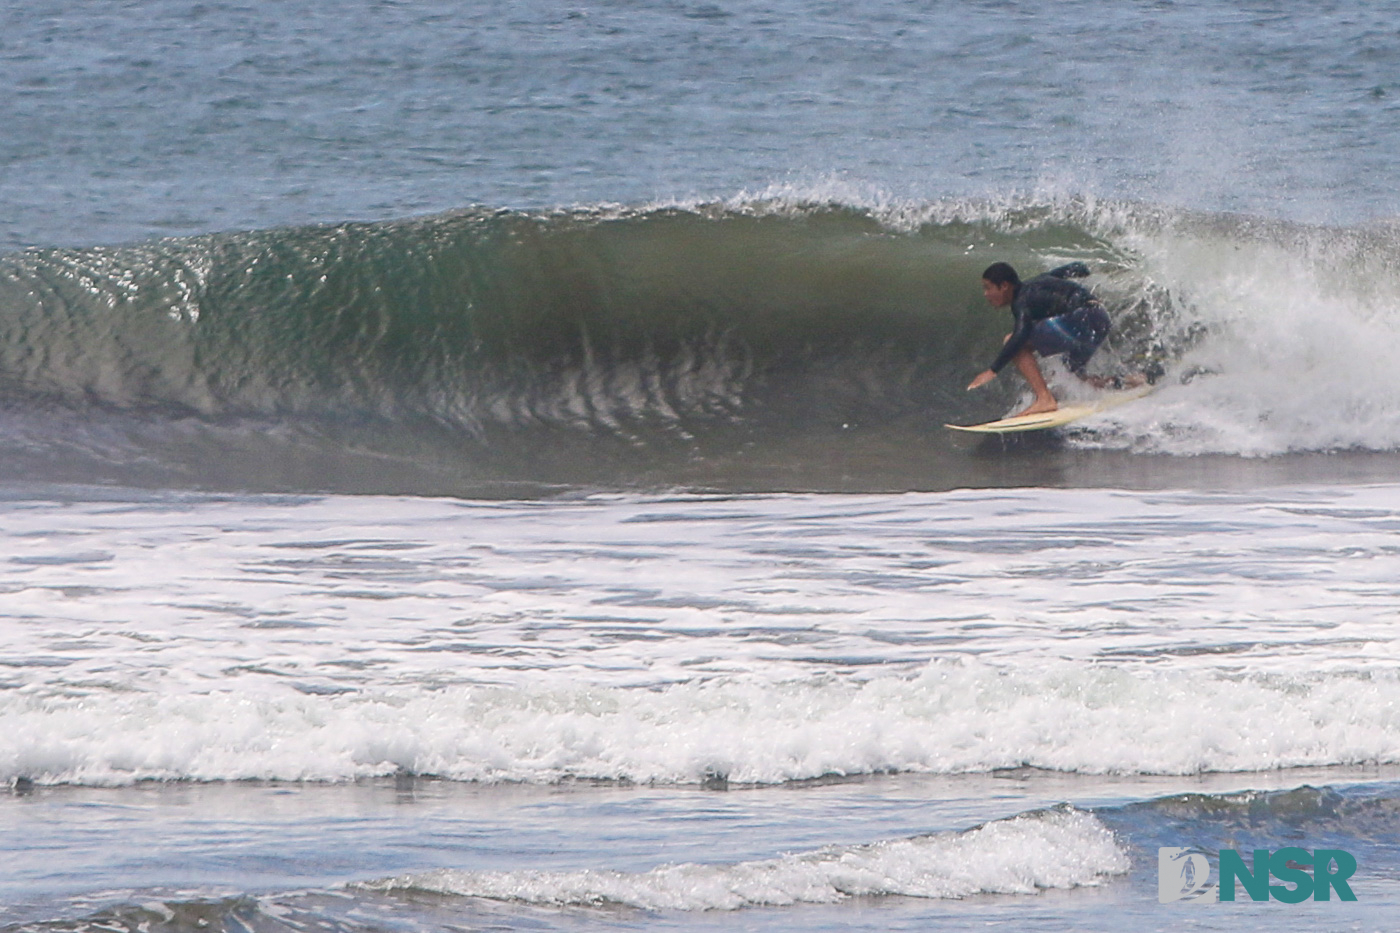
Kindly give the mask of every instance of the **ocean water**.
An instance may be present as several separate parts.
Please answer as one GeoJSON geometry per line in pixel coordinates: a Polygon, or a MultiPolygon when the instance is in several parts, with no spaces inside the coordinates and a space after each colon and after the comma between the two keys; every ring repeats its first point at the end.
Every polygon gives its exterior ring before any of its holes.
{"type": "MultiPolygon", "coordinates": [[[[1400,909],[1400,634],[1400,167],[1400,5],[1137,3],[451,3],[140,0],[0,9],[0,573],[0,932],[186,931],[673,930],[1390,930],[1400,909]],[[1026,399],[1014,374],[967,394],[1006,329],[980,296],[979,272],[998,259],[1029,273],[1082,260],[1116,325],[1093,370],[1149,374],[1152,395],[1054,434],[977,441],[942,427],[1001,416],[1026,399]],[[1158,848],[1191,847],[1217,872],[1221,852],[1291,847],[1350,852],[1356,901],[1160,903],[1158,848]]],[[[1087,395],[1054,361],[1046,371],[1062,400],[1087,395]]]]}

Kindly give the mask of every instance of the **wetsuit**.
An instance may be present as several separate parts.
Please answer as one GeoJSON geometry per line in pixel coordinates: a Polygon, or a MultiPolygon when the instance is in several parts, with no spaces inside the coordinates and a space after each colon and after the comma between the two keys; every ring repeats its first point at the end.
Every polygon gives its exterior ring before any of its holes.
{"type": "Polygon", "coordinates": [[[1013,332],[990,367],[990,371],[997,372],[1028,345],[1043,356],[1064,354],[1070,370],[1079,374],[1107,335],[1110,324],[1106,311],[1087,289],[1066,279],[1090,275],[1089,269],[1082,262],[1074,262],[1023,282],[1017,289],[1011,306],[1014,322],[1013,332]]]}

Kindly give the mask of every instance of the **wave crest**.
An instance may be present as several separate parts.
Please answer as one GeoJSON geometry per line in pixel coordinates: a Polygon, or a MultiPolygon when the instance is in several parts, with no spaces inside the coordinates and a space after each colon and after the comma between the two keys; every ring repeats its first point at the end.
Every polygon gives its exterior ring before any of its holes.
{"type": "Polygon", "coordinates": [[[984,894],[1033,894],[1044,889],[1094,885],[1129,870],[1129,859],[1107,828],[1088,813],[1065,808],[995,821],[967,830],[854,846],[829,846],[813,852],[731,864],[688,864],[665,866],[641,873],[602,870],[481,872],[442,870],[361,885],[362,889],[391,892],[422,892],[560,906],[619,905],[650,910],[733,910],[749,907],[838,902],[852,897],[901,896],[945,899],[984,894]]]}

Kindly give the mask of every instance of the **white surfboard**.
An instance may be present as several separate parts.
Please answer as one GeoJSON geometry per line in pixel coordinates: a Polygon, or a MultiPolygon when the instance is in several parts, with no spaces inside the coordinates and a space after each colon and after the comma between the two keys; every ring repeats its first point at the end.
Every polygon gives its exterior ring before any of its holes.
{"type": "Polygon", "coordinates": [[[975,425],[944,425],[953,430],[976,433],[997,434],[1025,432],[1059,427],[1089,416],[1114,408],[1142,397],[1153,391],[1154,386],[1146,385],[1132,389],[1107,394],[1091,402],[1075,405],[1063,406],[1052,412],[1017,416],[975,425]]]}

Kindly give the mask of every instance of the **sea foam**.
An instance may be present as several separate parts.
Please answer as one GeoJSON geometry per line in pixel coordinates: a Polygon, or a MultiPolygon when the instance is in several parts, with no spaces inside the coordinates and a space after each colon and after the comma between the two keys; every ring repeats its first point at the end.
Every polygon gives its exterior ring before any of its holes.
{"type": "Polygon", "coordinates": [[[0,779],[113,785],[143,780],[348,780],[404,772],[475,781],[783,782],[831,775],[970,772],[1025,766],[1071,772],[1185,773],[1400,761],[1400,676],[1395,669],[1395,486],[1345,489],[1303,488],[1268,495],[1034,490],[875,497],[614,497],[543,504],[361,498],[194,498],[133,510],[127,502],[17,502],[1,513],[12,545],[5,577],[7,639],[0,654],[0,779]]]}
{"type": "Polygon", "coordinates": [[[1175,455],[1226,454],[1263,458],[1304,451],[1393,450],[1400,446],[1400,392],[1389,375],[1400,355],[1400,246],[1393,230],[1292,225],[1244,217],[1134,214],[1106,208],[1087,222],[1133,260],[1103,292],[1111,308],[1157,298],[1153,324],[1167,361],[1159,392],[1149,399],[1104,418],[1095,430],[1081,432],[1079,442],[1175,455]]]}
{"type": "Polygon", "coordinates": [[[971,829],[855,846],[829,846],[815,851],[746,862],[667,865],[639,873],[603,870],[494,872],[441,870],[365,884],[371,890],[424,892],[552,905],[618,905],[653,910],[732,910],[748,907],[834,902],[857,896],[899,895],[928,898],[960,898],[982,893],[1032,894],[1044,889],[1094,885],[1129,869],[1129,859],[1107,828],[1090,814],[1068,808],[1021,815],[971,829]]]}
{"type": "Polygon", "coordinates": [[[775,783],[826,776],[895,772],[956,773],[1025,766],[1080,773],[1185,773],[1400,761],[1400,681],[1394,676],[1238,677],[1212,672],[1168,672],[1065,661],[1030,670],[1007,670],[970,660],[932,663],[915,676],[878,676],[863,680],[826,676],[798,682],[770,683],[751,677],[680,684],[658,689],[603,688],[559,680],[532,688],[381,689],[340,696],[238,696],[216,690],[204,695],[0,698],[0,775],[43,783],[120,784],[150,779],[339,781],[404,772],[470,781],[552,782],[567,779],[598,779],[669,784],[714,781],[775,783]]]}

